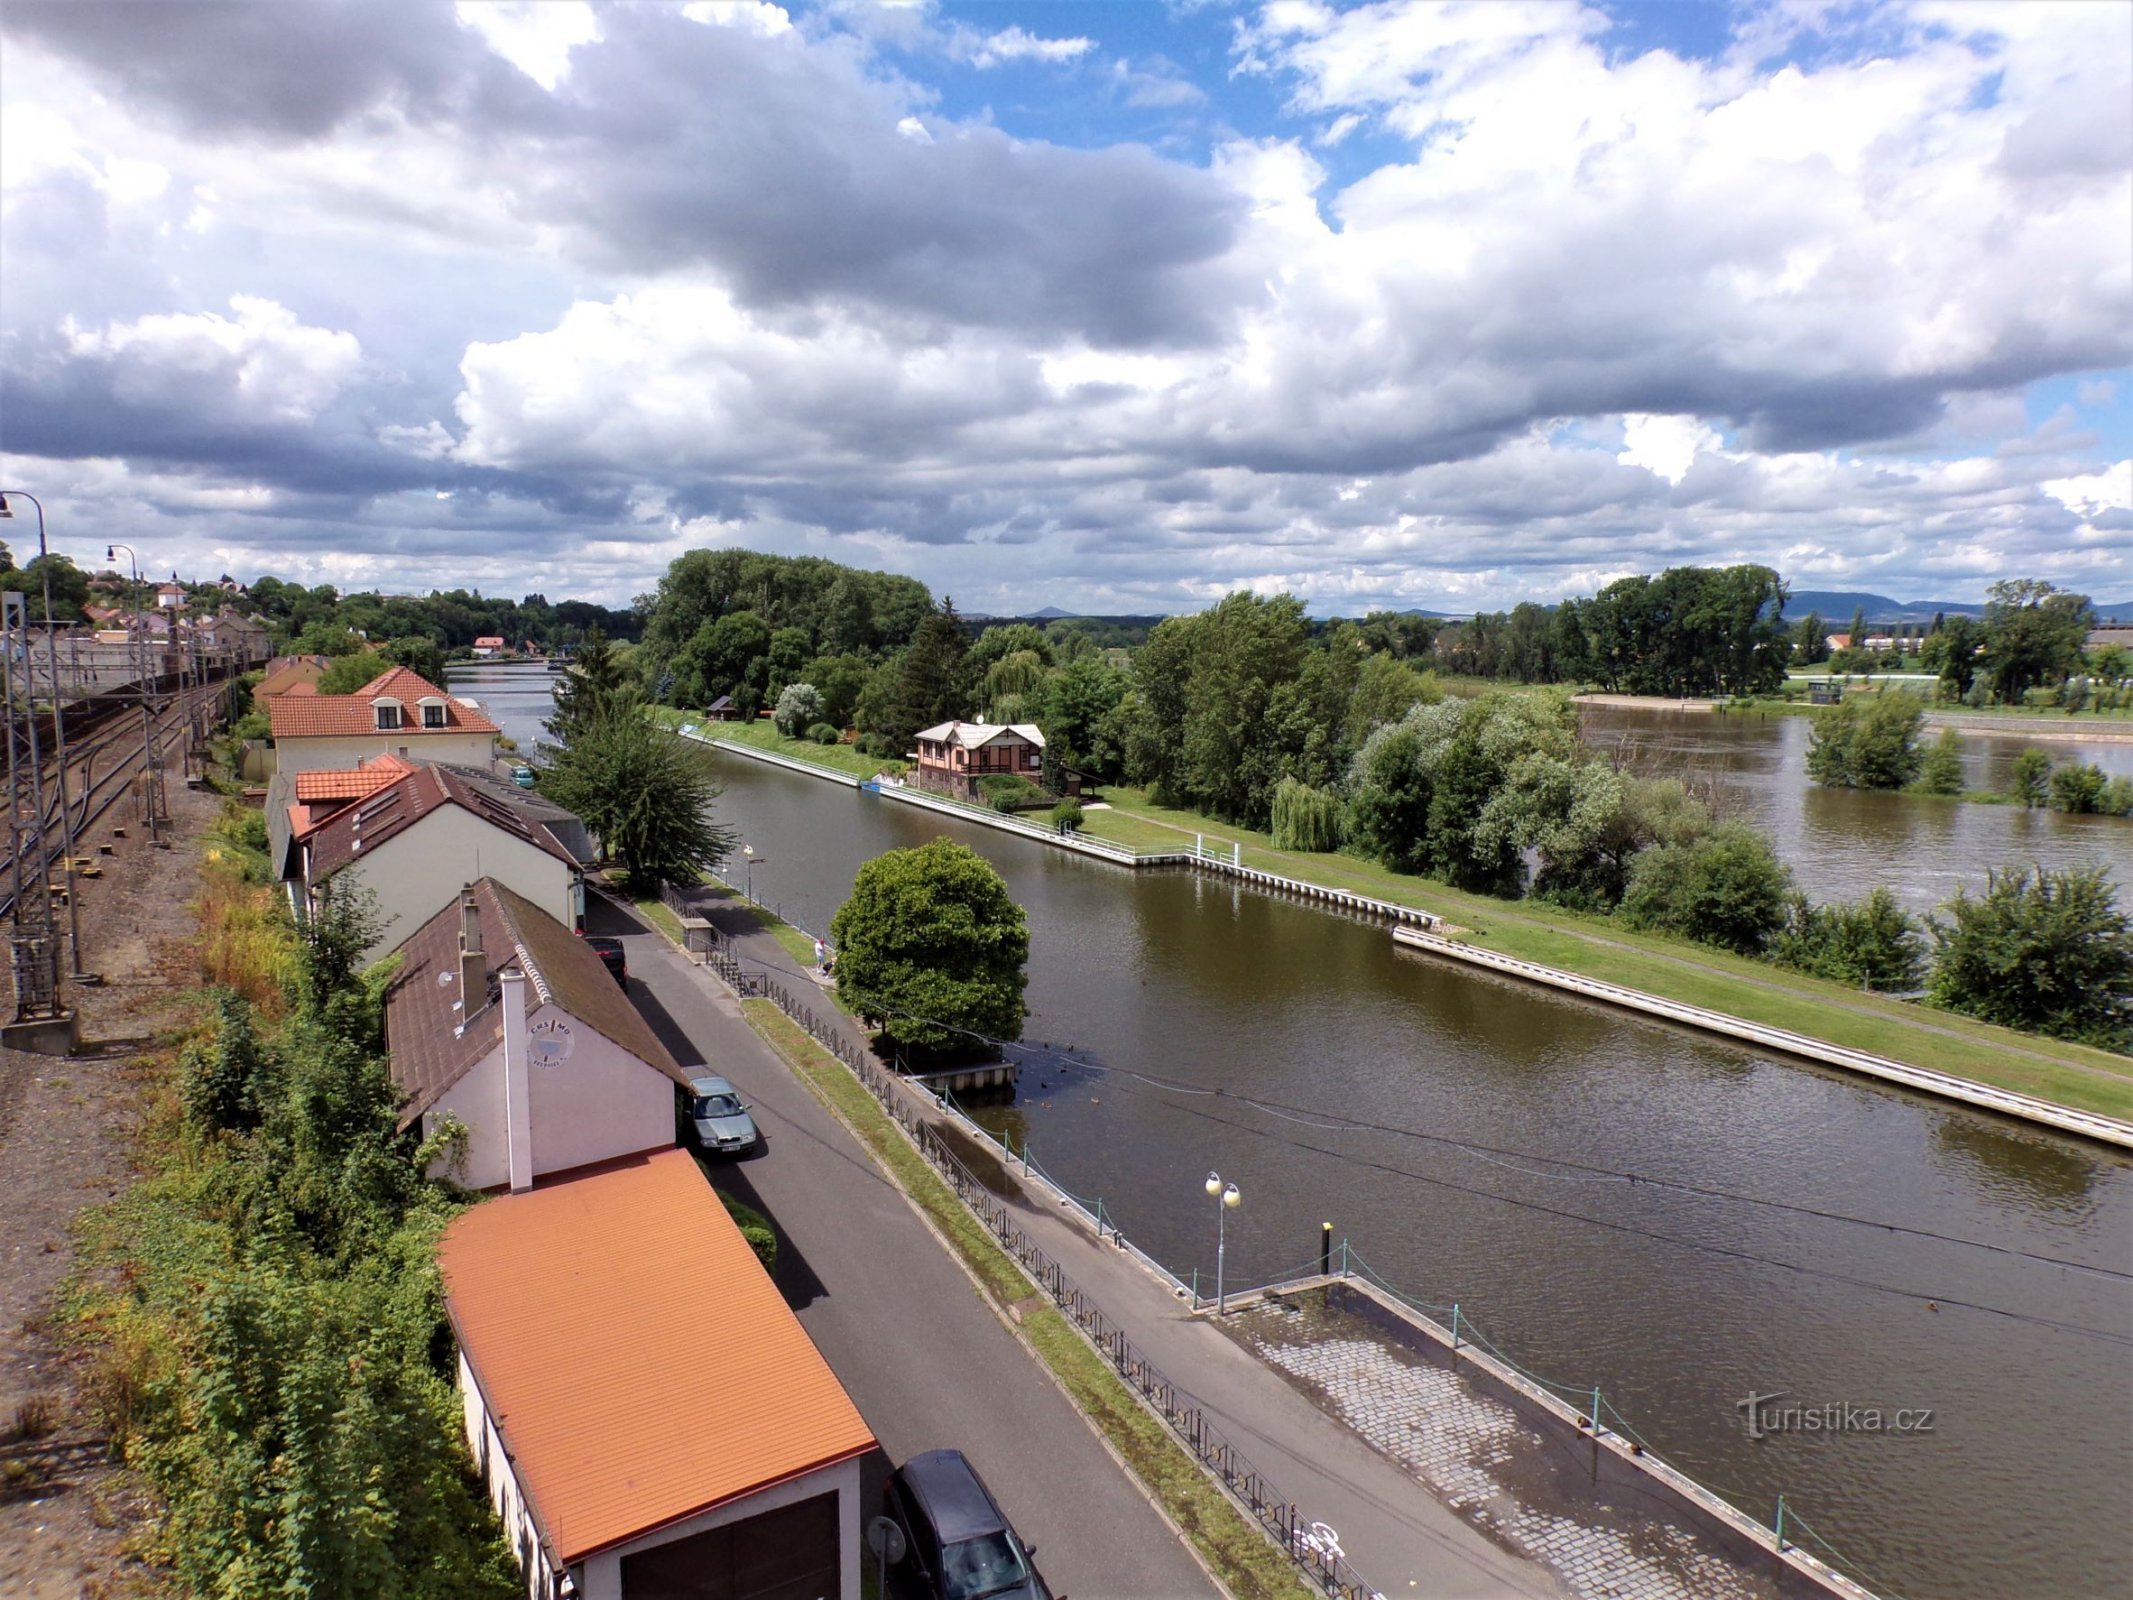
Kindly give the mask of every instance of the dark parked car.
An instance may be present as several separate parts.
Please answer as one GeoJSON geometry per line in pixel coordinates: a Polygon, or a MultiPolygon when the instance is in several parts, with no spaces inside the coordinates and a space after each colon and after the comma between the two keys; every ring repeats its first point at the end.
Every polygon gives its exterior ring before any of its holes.
{"type": "Polygon", "coordinates": [[[1025,1548],[968,1460],[957,1450],[938,1450],[914,1456],[891,1475],[884,1489],[888,1512],[904,1530],[906,1550],[898,1571],[902,1594],[934,1600],[1051,1600],[1051,1594],[1033,1565],[1034,1551],[1025,1548]]]}
{"type": "Polygon", "coordinates": [[[628,973],[625,950],[621,939],[613,936],[586,935],[586,942],[598,955],[617,983],[626,989],[628,973]]]}

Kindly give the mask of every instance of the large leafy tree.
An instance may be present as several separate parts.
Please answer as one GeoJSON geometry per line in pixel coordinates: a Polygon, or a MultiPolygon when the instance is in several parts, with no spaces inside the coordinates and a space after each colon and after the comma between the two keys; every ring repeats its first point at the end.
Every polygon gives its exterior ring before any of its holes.
{"type": "Polygon", "coordinates": [[[553,709],[543,728],[557,744],[566,746],[580,733],[613,716],[637,714],[638,695],[635,683],[604,632],[597,625],[588,630],[567,671],[559,676],[553,692],[553,709]]]}
{"type": "Polygon", "coordinates": [[[924,1056],[953,1057],[987,1053],[993,1040],[1019,1040],[1026,1012],[1023,998],[1029,942],[1024,915],[991,865],[966,846],[940,838],[917,848],[891,851],[864,864],[855,879],[851,896],[831,920],[839,994],[891,1043],[924,1056]]]}
{"type": "Polygon", "coordinates": [[[1864,702],[1856,696],[1820,716],[1812,727],[1806,763],[1809,776],[1824,786],[1887,790],[1904,788],[1918,778],[1924,758],[1918,740],[1924,717],[1924,704],[1920,697],[1903,691],[1884,691],[1864,702]]]}
{"type": "Polygon", "coordinates": [[[968,709],[968,691],[964,663],[968,642],[950,599],[920,622],[900,662],[892,694],[875,719],[875,732],[903,747],[922,728],[964,716],[968,709]]]}
{"type": "Polygon", "coordinates": [[[621,861],[633,890],[652,893],[667,885],[689,883],[732,849],[733,833],[714,820],[712,808],[722,789],[710,772],[707,751],[627,711],[602,717],[577,730],[563,746],[550,748],[540,782],[543,793],[577,814],[598,835],[605,849],[621,861]]]}
{"type": "Polygon", "coordinates": [[[2102,867],[2057,871],[2040,867],[1990,873],[1982,895],[1960,891],[1930,925],[1937,953],[1929,990],[1932,1003],[1991,1022],[2120,1051],[2133,1050],[2133,919],[2118,908],[2116,887],[2102,867]]]}
{"type": "Polygon", "coordinates": [[[2093,614],[2089,599],[2042,580],[2018,579],[1996,582],[1988,588],[1985,665],[1991,676],[1992,692],[2004,703],[2019,703],[2027,689],[2055,682],[2080,667],[2093,614]]]}

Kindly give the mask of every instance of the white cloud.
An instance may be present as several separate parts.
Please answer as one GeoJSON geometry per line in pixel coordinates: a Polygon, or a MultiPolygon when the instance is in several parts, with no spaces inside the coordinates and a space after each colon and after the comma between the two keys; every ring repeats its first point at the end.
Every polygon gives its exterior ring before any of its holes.
{"type": "Polygon", "coordinates": [[[1033,35],[1018,25],[987,34],[960,25],[949,34],[948,49],[951,56],[981,70],[1011,63],[1030,61],[1059,64],[1077,60],[1094,48],[1094,41],[1085,37],[1050,38],[1033,35]]]}
{"type": "Polygon", "coordinates": [[[67,329],[67,346],[74,356],[110,361],[117,370],[116,393],[125,400],[190,399],[205,390],[226,394],[238,413],[267,422],[306,422],[316,417],[356,376],[362,364],[361,346],[351,333],[303,325],[289,309],[271,300],[240,294],[230,298],[231,317],[212,312],[149,315],[98,330],[67,329]]]}
{"type": "Polygon", "coordinates": [[[591,5],[582,0],[458,0],[453,11],[460,24],[480,34],[490,47],[546,90],[553,91],[569,73],[572,49],[600,38],[599,18],[591,5]]]}
{"type": "MultiPolygon", "coordinates": [[[[116,38],[79,7],[11,11],[0,158],[8,232],[7,391],[13,461],[164,547],[259,552],[260,564],[319,574],[326,548],[389,583],[492,581],[520,556],[525,582],[625,599],[692,537],[757,542],[912,567],[973,603],[1036,582],[1070,602],[1159,607],[1249,581],[1336,599],[1507,603],[1685,559],[1768,560],[1794,577],[1909,589],[2035,570],[2108,594],[2128,549],[2123,389],[2133,357],[2133,12],[2110,6],[1800,7],[1738,14],[1737,49],[1716,63],[1626,50],[1596,6],[1274,0],[1243,17],[1234,60],[1291,107],[1277,134],[1161,150],[1102,141],[1103,116],[1196,105],[1209,91],[1135,39],[974,29],[924,5],[773,6],[432,8],[387,31],[339,0],[270,27],[239,7],[153,38],[116,38]],[[969,114],[930,80],[946,63],[1066,65],[1048,93],[1087,100],[1083,147],[1046,143],[1006,104],[969,114]],[[2040,380],[2075,379],[2076,405],[2044,417],[2040,380]],[[1765,66],[1782,37],[1800,65],[1765,66]]],[[[1205,116],[1131,119],[1185,141],[1227,121],[1224,85],[1205,116]]]]}

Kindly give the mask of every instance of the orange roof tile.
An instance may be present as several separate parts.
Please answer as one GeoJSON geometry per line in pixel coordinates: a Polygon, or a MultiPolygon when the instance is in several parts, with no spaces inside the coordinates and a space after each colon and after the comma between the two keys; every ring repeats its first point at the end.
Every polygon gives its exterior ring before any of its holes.
{"type": "Polygon", "coordinates": [[[322,770],[294,774],[296,798],[303,802],[338,799],[347,800],[362,798],[416,770],[415,765],[388,751],[354,769],[322,770]]]}
{"type": "Polygon", "coordinates": [[[771,1485],[863,1454],[876,1443],[857,1409],[771,1282],[688,1153],[670,1149],[627,1159],[603,1170],[479,1204],[452,1221],[438,1251],[452,1324],[556,1559],[565,1564],[771,1485]]]}

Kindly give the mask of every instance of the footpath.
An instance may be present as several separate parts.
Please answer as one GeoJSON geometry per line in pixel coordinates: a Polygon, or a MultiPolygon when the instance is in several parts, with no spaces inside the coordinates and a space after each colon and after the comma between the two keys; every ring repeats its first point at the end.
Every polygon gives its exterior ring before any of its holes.
{"type": "MultiPolygon", "coordinates": [[[[1299,1513],[1300,1524],[1338,1553],[1381,1596],[1605,1596],[1617,1600],[1746,1600],[1828,1593],[1691,1508],[1678,1515],[1634,1475],[1596,1468],[1590,1439],[1405,1347],[1382,1327],[1305,1294],[1294,1305],[1244,1302],[1220,1325],[1164,1275],[1038,1180],[1028,1179],[913,1087],[908,1098],[950,1142],[971,1152],[969,1165],[986,1192],[1011,1208],[1015,1228],[1052,1261],[1299,1513]]],[[[745,978],[758,973],[803,994],[812,976],[737,902],[719,895],[698,905],[745,978]]],[[[825,998],[810,1010],[845,1043],[864,1050],[862,1030],[825,998]]],[[[697,981],[724,988],[707,970],[697,981]]]]}

